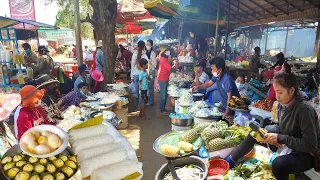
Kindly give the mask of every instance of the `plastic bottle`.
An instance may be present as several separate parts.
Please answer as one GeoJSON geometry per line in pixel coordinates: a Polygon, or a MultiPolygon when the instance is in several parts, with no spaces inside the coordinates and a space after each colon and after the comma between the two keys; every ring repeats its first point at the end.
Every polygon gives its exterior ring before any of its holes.
{"type": "Polygon", "coordinates": [[[22,71],[20,69],[17,74],[17,77],[19,84],[24,84],[25,83],[22,71]]]}

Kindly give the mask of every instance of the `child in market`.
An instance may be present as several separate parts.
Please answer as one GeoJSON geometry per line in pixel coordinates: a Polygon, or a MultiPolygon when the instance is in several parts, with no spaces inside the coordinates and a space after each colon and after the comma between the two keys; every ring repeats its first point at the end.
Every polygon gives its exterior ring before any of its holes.
{"type": "Polygon", "coordinates": [[[139,84],[140,96],[139,100],[140,108],[140,117],[143,119],[147,119],[146,115],[145,106],[145,105],[148,101],[148,87],[149,89],[148,83],[148,79],[149,79],[147,70],[148,68],[148,62],[146,59],[142,58],[140,61],[140,68],[141,66],[139,77],[139,84]]]}
{"type": "Polygon", "coordinates": [[[78,94],[74,91],[69,92],[66,96],[63,97],[58,101],[57,106],[59,108],[61,108],[62,105],[64,107],[61,109],[65,110],[70,106],[72,105],[79,106],[79,105],[86,97],[89,91],[88,92],[89,85],[85,82],[81,82],[78,86],[79,92],[78,94]]]}

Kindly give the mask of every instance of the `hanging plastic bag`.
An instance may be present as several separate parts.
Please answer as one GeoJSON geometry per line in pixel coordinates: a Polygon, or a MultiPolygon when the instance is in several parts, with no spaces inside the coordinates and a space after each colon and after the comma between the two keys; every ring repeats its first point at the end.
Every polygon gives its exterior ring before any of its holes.
{"type": "Polygon", "coordinates": [[[130,83],[129,88],[131,91],[132,96],[133,96],[137,98],[138,97],[137,92],[137,90],[136,90],[133,82],[131,82],[131,85],[130,83]]]}
{"type": "Polygon", "coordinates": [[[234,124],[239,124],[241,126],[245,126],[249,125],[250,121],[249,120],[246,116],[243,116],[240,112],[240,115],[235,118],[234,119],[234,124]]]}

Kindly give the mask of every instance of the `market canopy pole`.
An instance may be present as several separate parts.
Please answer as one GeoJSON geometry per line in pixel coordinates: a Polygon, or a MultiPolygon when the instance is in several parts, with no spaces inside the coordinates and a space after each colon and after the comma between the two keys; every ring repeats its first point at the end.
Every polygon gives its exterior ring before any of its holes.
{"type": "Polygon", "coordinates": [[[220,5],[220,0],[218,0],[217,9],[217,13],[216,28],[215,36],[214,47],[214,57],[216,57],[217,53],[217,43],[218,35],[219,23],[219,19],[220,5]]]}
{"type": "Polygon", "coordinates": [[[82,45],[81,37],[80,22],[79,5],[79,0],[74,0],[74,7],[75,13],[74,17],[75,21],[76,40],[76,54],[77,62],[79,66],[83,64],[83,60],[82,45]]]}
{"type": "Polygon", "coordinates": [[[316,35],[315,47],[314,52],[314,56],[318,57],[317,58],[317,66],[320,67],[320,21],[318,21],[318,25],[316,35]]]}
{"type": "Polygon", "coordinates": [[[226,39],[225,43],[226,41],[225,48],[225,61],[227,58],[227,46],[228,42],[229,30],[230,16],[230,7],[231,9],[230,5],[230,3],[231,5],[230,0],[228,0],[228,12],[227,19],[228,17],[227,24],[226,35],[226,39]]]}

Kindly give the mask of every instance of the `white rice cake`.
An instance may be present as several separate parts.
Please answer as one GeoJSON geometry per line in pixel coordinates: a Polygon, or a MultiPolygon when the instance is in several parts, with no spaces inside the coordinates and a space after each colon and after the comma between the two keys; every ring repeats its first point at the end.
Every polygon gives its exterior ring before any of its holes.
{"type": "Polygon", "coordinates": [[[97,126],[86,127],[88,128],[83,128],[72,130],[70,130],[69,135],[69,141],[72,143],[77,140],[90,137],[93,136],[103,135],[108,133],[107,128],[108,130],[108,127],[104,125],[95,125],[97,126]]]}
{"type": "Polygon", "coordinates": [[[128,157],[127,153],[125,149],[118,149],[118,150],[92,157],[84,160],[85,161],[80,162],[80,168],[83,178],[90,176],[94,170],[101,168],[105,166],[112,165],[113,167],[113,164],[126,160],[128,157]]]}
{"type": "Polygon", "coordinates": [[[77,154],[82,150],[85,149],[92,147],[109,144],[114,142],[114,140],[111,135],[100,135],[98,136],[90,137],[77,140],[72,143],[72,149],[76,155],[77,154]]]}
{"type": "Polygon", "coordinates": [[[112,180],[119,180],[123,178],[136,172],[139,172],[142,168],[142,163],[140,162],[135,161],[131,160],[127,160],[119,162],[118,163],[103,167],[98,169],[93,172],[90,178],[90,180],[107,180],[105,179],[112,180]]]}
{"type": "Polygon", "coordinates": [[[84,149],[79,151],[79,153],[77,155],[78,162],[82,162],[83,160],[88,159],[95,156],[110,152],[110,151],[114,151],[118,149],[124,149],[123,145],[122,144],[117,142],[118,143],[112,143],[104,145],[97,146],[84,149]]]}

